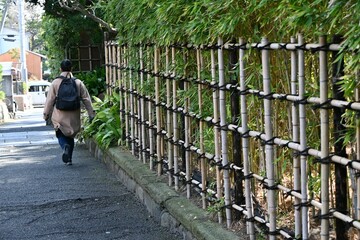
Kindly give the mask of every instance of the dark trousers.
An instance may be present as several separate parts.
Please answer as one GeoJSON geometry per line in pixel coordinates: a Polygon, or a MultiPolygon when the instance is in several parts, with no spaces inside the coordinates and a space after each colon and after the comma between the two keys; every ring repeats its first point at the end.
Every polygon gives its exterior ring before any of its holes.
{"type": "Polygon", "coordinates": [[[65,136],[61,131],[59,128],[56,132],[56,136],[58,139],[59,144],[63,151],[66,143],[67,144],[70,146],[69,153],[70,161],[72,158],[72,157],[74,146],[74,138],[65,136]]]}

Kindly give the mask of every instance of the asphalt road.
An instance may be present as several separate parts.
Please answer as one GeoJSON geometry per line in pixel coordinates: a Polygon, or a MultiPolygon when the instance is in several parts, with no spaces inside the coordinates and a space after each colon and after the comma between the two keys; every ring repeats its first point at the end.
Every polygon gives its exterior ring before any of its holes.
{"type": "Polygon", "coordinates": [[[168,240],[181,238],[170,233],[151,217],[144,206],[117,180],[115,176],[107,171],[105,165],[93,158],[84,145],[77,144],[74,151],[72,167],[64,165],[61,159],[61,151],[53,130],[42,121],[42,109],[36,109],[19,114],[17,119],[0,125],[0,240],[15,240],[19,239],[34,240],[52,239],[97,240],[107,239],[146,240],[168,240]]]}

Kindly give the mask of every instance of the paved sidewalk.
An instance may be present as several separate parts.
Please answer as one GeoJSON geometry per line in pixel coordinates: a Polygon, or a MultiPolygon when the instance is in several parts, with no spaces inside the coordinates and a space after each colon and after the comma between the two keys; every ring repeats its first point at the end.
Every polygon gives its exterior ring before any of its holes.
{"type": "Polygon", "coordinates": [[[0,240],[13,240],[22,239],[26,240],[61,239],[81,240],[92,239],[100,240],[105,239],[124,239],[135,240],[139,239],[168,240],[181,238],[170,233],[151,217],[145,208],[132,193],[127,190],[124,186],[113,174],[109,173],[103,164],[95,160],[84,145],[78,144],[75,148],[74,153],[73,166],[65,166],[61,160],[61,151],[51,127],[46,126],[41,117],[42,108],[18,114],[19,118],[0,125],[0,240]]]}

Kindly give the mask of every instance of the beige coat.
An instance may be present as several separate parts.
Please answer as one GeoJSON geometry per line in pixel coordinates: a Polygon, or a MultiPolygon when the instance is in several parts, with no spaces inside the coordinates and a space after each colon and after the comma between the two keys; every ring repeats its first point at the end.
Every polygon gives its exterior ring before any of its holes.
{"type": "MultiPolygon", "coordinates": [[[[51,119],[55,130],[60,129],[65,136],[74,137],[80,130],[81,126],[80,113],[81,109],[70,111],[62,111],[57,109],[55,105],[55,101],[60,84],[62,80],[61,78],[56,78],[52,83],[49,89],[46,100],[44,110],[44,119],[47,120],[51,114],[52,115],[51,119]]],[[[76,83],[81,100],[85,107],[90,117],[94,117],[95,114],[92,105],[90,96],[85,86],[82,81],[77,79],[76,83]]],[[[61,75],[66,77],[68,75],[72,76],[71,72],[62,72],[61,75]]]]}

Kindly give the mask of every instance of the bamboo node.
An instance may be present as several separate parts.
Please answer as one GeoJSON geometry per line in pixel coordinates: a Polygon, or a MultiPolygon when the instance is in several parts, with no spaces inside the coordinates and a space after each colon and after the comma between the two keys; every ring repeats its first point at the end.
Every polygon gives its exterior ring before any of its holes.
{"type": "Polygon", "coordinates": [[[314,104],[311,108],[315,110],[316,109],[320,109],[318,108],[325,109],[331,109],[334,107],[330,105],[330,104],[333,99],[329,98],[328,100],[322,103],[318,104],[314,104]]]}
{"type": "Polygon", "coordinates": [[[273,231],[266,230],[265,232],[267,235],[276,236],[280,234],[280,230],[278,229],[277,229],[273,231]]]}
{"type": "Polygon", "coordinates": [[[330,44],[328,43],[329,44],[325,44],[323,45],[318,47],[314,47],[310,48],[310,51],[313,53],[320,51],[326,51],[326,52],[330,50],[329,48],[330,44]]]}
{"type": "Polygon", "coordinates": [[[321,220],[324,219],[329,219],[333,217],[333,213],[335,212],[335,209],[331,208],[328,213],[315,215],[313,218],[316,218],[321,220]]]}
{"type": "Polygon", "coordinates": [[[309,155],[308,151],[312,148],[308,147],[304,149],[305,150],[294,152],[293,155],[294,157],[303,156],[307,156],[309,155]]]}
{"type": "Polygon", "coordinates": [[[304,43],[304,44],[296,46],[295,48],[298,50],[303,50],[303,51],[307,50],[306,47],[307,43],[304,43]]]}
{"type": "Polygon", "coordinates": [[[360,160],[351,160],[346,164],[344,165],[347,166],[353,169],[355,169],[353,165],[353,163],[360,163],[360,160]]]}
{"type": "Polygon", "coordinates": [[[261,140],[261,145],[275,145],[274,140],[279,137],[274,136],[276,137],[273,137],[267,140],[261,140]]]}
{"type": "Polygon", "coordinates": [[[268,93],[270,94],[263,95],[263,94],[259,92],[258,95],[259,99],[273,100],[274,98],[274,92],[268,93]]]}
{"type": "Polygon", "coordinates": [[[249,130],[245,132],[240,134],[241,137],[243,138],[247,138],[251,137],[249,133],[250,133],[250,130],[249,130]]]}
{"type": "Polygon", "coordinates": [[[311,205],[311,203],[312,199],[307,200],[309,201],[298,203],[300,204],[295,204],[293,205],[295,209],[295,210],[299,210],[303,207],[310,207],[311,205]]]}
{"type": "Polygon", "coordinates": [[[254,174],[255,173],[249,173],[248,175],[244,175],[242,178],[242,179],[247,180],[248,179],[252,179],[254,174]]]}
{"type": "Polygon", "coordinates": [[[330,164],[331,162],[331,158],[335,155],[333,154],[329,154],[329,155],[323,158],[316,158],[314,162],[322,164],[330,164]]]}

